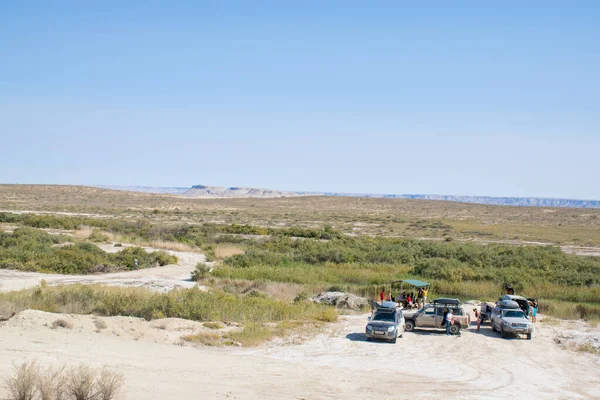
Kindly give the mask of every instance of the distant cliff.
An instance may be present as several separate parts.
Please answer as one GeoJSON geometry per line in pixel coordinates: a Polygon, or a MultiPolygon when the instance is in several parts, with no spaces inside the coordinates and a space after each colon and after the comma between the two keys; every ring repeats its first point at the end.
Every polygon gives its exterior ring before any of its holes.
{"type": "Polygon", "coordinates": [[[194,185],[192,188],[183,193],[183,197],[189,197],[193,198],[202,197],[223,197],[225,198],[240,197],[269,198],[286,197],[293,197],[302,196],[302,194],[296,192],[272,190],[268,189],[258,188],[230,187],[228,188],[217,186],[194,185]]]}
{"type": "Polygon", "coordinates": [[[411,199],[434,200],[493,205],[514,206],[563,207],[570,208],[600,208],[600,200],[588,200],[530,197],[498,197],[476,196],[440,195],[410,194],[380,194],[358,193],[318,192],[284,191],[256,188],[230,187],[195,185],[190,188],[172,187],[151,187],[102,185],[97,187],[112,189],[151,193],[180,195],[190,198],[212,197],[223,198],[242,198],[246,197],[265,198],[310,196],[366,197],[379,198],[394,198],[411,199]]]}

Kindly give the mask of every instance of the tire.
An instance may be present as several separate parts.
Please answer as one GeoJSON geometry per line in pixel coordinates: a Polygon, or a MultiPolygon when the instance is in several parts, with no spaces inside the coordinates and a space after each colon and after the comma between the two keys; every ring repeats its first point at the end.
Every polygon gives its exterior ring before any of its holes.
{"type": "Polygon", "coordinates": [[[459,333],[460,329],[457,325],[451,325],[449,329],[450,334],[455,335],[459,333]]]}
{"type": "Polygon", "coordinates": [[[500,330],[501,336],[502,338],[506,338],[507,336],[506,332],[504,330],[502,326],[500,330]]]}
{"type": "Polygon", "coordinates": [[[394,337],[391,342],[393,344],[395,344],[397,341],[397,337],[394,337]]]}
{"type": "Polygon", "coordinates": [[[372,338],[370,337],[366,337],[366,341],[370,342],[371,340],[372,342],[372,338]]]}
{"type": "Polygon", "coordinates": [[[495,325],[492,321],[492,331],[495,332],[497,331],[495,327],[495,325]]]}
{"type": "Polygon", "coordinates": [[[531,333],[527,333],[527,340],[531,340],[532,338],[532,334],[531,333]]]}
{"type": "Polygon", "coordinates": [[[410,332],[414,330],[415,326],[414,322],[410,320],[409,320],[405,322],[405,331],[410,332]]]}

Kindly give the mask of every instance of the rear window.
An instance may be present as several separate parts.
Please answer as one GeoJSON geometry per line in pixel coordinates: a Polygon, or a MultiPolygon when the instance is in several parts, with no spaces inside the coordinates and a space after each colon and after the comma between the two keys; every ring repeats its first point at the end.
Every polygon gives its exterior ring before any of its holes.
{"type": "Polygon", "coordinates": [[[506,311],[504,315],[505,317],[514,318],[526,318],[524,313],[521,311],[506,311]]]}
{"type": "Polygon", "coordinates": [[[393,313],[377,313],[373,316],[372,320],[375,321],[383,321],[394,322],[395,320],[395,314],[393,313]]]}

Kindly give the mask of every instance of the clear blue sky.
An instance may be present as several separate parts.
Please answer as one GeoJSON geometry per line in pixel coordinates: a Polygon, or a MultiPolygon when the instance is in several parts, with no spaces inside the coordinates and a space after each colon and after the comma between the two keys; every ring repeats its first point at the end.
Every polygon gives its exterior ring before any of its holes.
{"type": "Polygon", "coordinates": [[[442,1],[420,2],[386,1],[51,1],[4,1],[0,5],[0,182],[180,186],[196,184],[267,187],[277,189],[353,192],[536,196],[600,199],[600,1],[442,1]]]}

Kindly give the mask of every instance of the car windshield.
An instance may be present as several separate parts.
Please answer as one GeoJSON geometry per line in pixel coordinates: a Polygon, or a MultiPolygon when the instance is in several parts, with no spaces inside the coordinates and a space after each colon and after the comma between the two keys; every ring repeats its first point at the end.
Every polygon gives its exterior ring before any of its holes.
{"type": "Polygon", "coordinates": [[[392,313],[377,313],[373,316],[372,321],[385,321],[394,322],[395,320],[395,315],[392,313]]]}
{"type": "Polygon", "coordinates": [[[525,316],[523,312],[521,311],[506,311],[504,315],[505,317],[514,318],[525,318],[525,316]]]}

